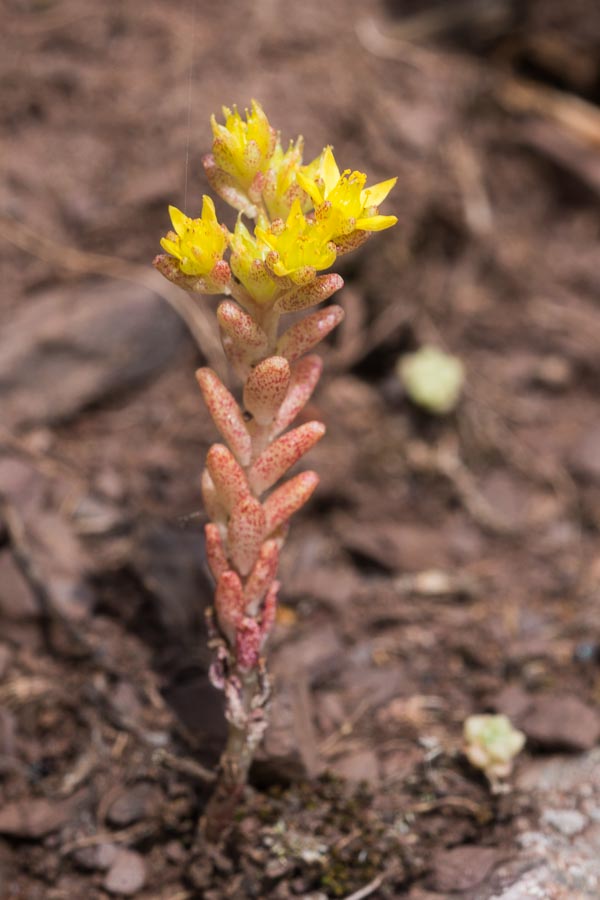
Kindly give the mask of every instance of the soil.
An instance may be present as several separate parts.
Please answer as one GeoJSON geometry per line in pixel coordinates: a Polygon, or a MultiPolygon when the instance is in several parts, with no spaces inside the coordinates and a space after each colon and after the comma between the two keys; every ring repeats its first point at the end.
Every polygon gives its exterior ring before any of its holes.
{"type": "Polygon", "coordinates": [[[600,431],[598,427],[600,254],[600,12],[596,0],[522,0],[295,4],[150,0],[146,3],[6,0],[0,64],[2,327],[0,366],[0,895],[7,900],[243,898],[575,898],[600,896],[600,627],[600,431]],[[388,206],[400,223],[342,261],[346,322],[325,350],[325,375],[306,415],[326,421],[329,433],[309,457],[323,481],[308,509],[295,520],[282,564],[283,602],[269,656],[276,687],[271,726],[235,827],[222,847],[204,846],[197,828],[224,736],[221,697],[208,683],[203,613],[212,593],[203,558],[199,473],[214,432],[195,386],[193,370],[207,360],[221,367],[210,299],[190,312],[150,268],[172,202],[193,214],[205,189],[199,157],[209,149],[209,115],[224,103],[244,106],[255,95],[285,135],[305,134],[309,160],[325,145],[374,180],[400,176],[388,206]],[[458,410],[438,419],[410,405],[395,369],[400,355],[430,342],[460,356],[468,374],[458,410]],[[468,714],[504,711],[529,738],[504,794],[495,795],[462,754],[462,725],[468,714]]]}

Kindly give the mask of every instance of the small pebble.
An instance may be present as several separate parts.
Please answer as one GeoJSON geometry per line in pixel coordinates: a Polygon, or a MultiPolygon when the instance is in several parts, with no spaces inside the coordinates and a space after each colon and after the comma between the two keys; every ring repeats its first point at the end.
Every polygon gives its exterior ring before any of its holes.
{"type": "Polygon", "coordinates": [[[551,826],[566,836],[573,836],[583,831],[586,825],[586,819],[578,810],[562,809],[547,809],[542,816],[542,821],[551,826]]]}
{"type": "Polygon", "coordinates": [[[109,893],[118,895],[131,896],[143,888],[146,877],[146,873],[144,860],[137,852],[121,848],[117,853],[113,862],[103,882],[103,886],[109,893]]]}

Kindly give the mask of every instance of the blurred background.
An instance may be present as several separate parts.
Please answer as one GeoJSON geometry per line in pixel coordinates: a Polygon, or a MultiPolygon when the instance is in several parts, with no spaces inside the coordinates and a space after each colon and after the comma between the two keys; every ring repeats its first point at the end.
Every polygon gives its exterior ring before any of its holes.
{"type": "MultiPolygon", "coordinates": [[[[481,780],[456,762],[464,718],[475,711],[506,712],[530,739],[521,785],[541,791],[540,752],[591,753],[599,738],[600,426],[598,422],[600,254],[600,9],[594,0],[398,0],[284,4],[278,0],[80,3],[75,0],[4,0],[0,85],[0,751],[0,872],[6,897],[108,897],[343,896],[379,876],[392,856],[396,862],[378,896],[446,895],[487,897],[501,888],[493,867],[525,828],[543,829],[531,805],[494,806],[481,780]],[[271,653],[277,687],[272,726],[253,778],[275,806],[249,812],[235,865],[194,857],[195,821],[207,788],[201,765],[214,765],[224,734],[219,697],[208,684],[203,611],[213,591],[203,561],[199,476],[214,431],[195,385],[193,369],[207,362],[224,372],[214,321],[215,298],[191,302],[151,269],[172,203],[196,217],[207,186],[200,161],[211,145],[209,116],[223,105],[245,107],[254,96],[286,141],[303,134],[308,162],[331,142],[341,167],[366,171],[371,182],[399,175],[384,210],[400,222],[340,261],[346,321],[325,350],[325,375],[306,415],[326,421],[329,434],[308,458],[323,480],[309,508],[294,524],[282,564],[283,603],[271,653]],[[281,815],[331,848],[346,833],[338,795],[321,793],[309,818],[298,785],[327,771],[367,787],[361,803],[390,822],[426,794],[434,805],[411,828],[384,835],[364,819],[360,856],[353,838],[339,848],[337,875],[285,844],[291,868],[276,871],[263,832],[281,815]],[[405,361],[428,345],[456,358],[464,378],[443,412],[410,385],[405,361]],[[466,846],[490,853],[444,868],[448,853],[466,846]]],[[[548,781],[539,806],[566,804],[594,779],[574,764],[570,789],[548,781]]]]}

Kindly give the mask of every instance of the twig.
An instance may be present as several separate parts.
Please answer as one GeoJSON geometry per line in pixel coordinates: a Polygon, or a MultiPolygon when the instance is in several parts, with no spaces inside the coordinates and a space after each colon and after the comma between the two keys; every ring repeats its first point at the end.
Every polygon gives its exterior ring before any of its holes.
{"type": "Polygon", "coordinates": [[[62,846],[59,853],[64,856],[68,855],[75,850],[100,844],[107,843],[134,843],[156,831],[156,824],[145,821],[117,831],[102,831],[76,838],[62,846]]]}
{"type": "Polygon", "coordinates": [[[53,265],[62,267],[73,272],[90,275],[100,275],[145,286],[154,293],[162,297],[183,320],[201,351],[212,367],[221,373],[224,369],[218,336],[211,320],[209,310],[196,302],[187,293],[170,288],[155,270],[113,257],[83,251],[57,243],[30,228],[23,223],[5,216],[0,216],[0,237],[23,250],[53,265]]]}
{"type": "Polygon", "coordinates": [[[154,762],[167,767],[181,774],[183,774],[205,783],[214,783],[217,777],[215,773],[201,765],[201,764],[194,760],[178,757],[161,748],[154,751],[153,758],[154,762]]]}
{"type": "Polygon", "coordinates": [[[542,115],[554,121],[581,140],[595,146],[600,145],[600,113],[594,104],[567,92],[546,87],[522,78],[511,78],[500,83],[497,88],[496,95],[500,103],[512,112],[531,113],[542,115]]]}
{"type": "Polygon", "coordinates": [[[329,756],[333,753],[339,741],[351,734],[354,728],[362,716],[371,708],[373,698],[369,695],[361,700],[351,715],[344,720],[340,727],[326,738],[319,747],[319,751],[322,755],[329,756]]]}
{"type": "Polygon", "coordinates": [[[431,801],[424,801],[411,806],[410,813],[426,814],[445,807],[449,807],[465,811],[473,815],[478,821],[489,816],[489,810],[483,805],[466,798],[458,796],[447,796],[431,801]]]}
{"type": "Polygon", "coordinates": [[[361,889],[347,896],[344,900],[364,900],[364,898],[371,896],[382,884],[385,878],[385,874],[381,874],[375,878],[361,889]]]}
{"type": "Polygon", "coordinates": [[[61,623],[76,646],[87,655],[92,655],[94,651],[90,644],[80,633],[80,629],[57,609],[38,569],[28,545],[25,524],[15,507],[4,494],[0,493],[0,518],[3,522],[8,532],[12,553],[16,564],[22,575],[28,584],[39,607],[41,614],[42,627],[47,645],[54,649],[51,634],[51,624],[56,623],[61,623]]]}
{"type": "Polygon", "coordinates": [[[445,446],[431,447],[420,441],[413,441],[407,448],[406,458],[409,466],[416,472],[429,472],[446,477],[454,488],[465,508],[480,527],[494,534],[505,535],[517,535],[518,529],[497,512],[478,489],[473,476],[453,449],[445,446]]]}

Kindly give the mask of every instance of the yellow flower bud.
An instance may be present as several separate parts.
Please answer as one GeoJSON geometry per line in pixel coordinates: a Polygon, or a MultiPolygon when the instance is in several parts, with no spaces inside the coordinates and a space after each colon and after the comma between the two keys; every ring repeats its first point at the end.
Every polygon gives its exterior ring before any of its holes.
{"type": "Polygon", "coordinates": [[[300,186],[297,182],[297,175],[300,170],[302,160],[303,138],[299,136],[295,143],[291,141],[288,150],[284,152],[279,139],[267,170],[263,190],[263,196],[268,213],[271,218],[287,218],[291,210],[294,200],[299,199],[303,212],[308,212],[312,207],[312,200],[300,186]]]}
{"type": "Polygon", "coordinates": [[[270,302],[278,288],[277,283],[265,263],[266,256],[270,251],[269,245],[258,241],[253,237],[239,217],[235,229],[230,241],[231,249],[230,265],[233,272],[255,301],[261,304],[270,302]]]}
{"type": "Polygon", "coordinates": [[[246,121],[242,118],[235,106],[231,109],[223,106],[224,125],[218,124],[214,115],[210,118],[214,137],[213,146],[213,154],[216,165],[239,182],[247,190],[259,172],[264,172],[274,152],[276,144],[276,136],[260,104],[252,99],[251,111],[246,110],[246,121]]]}

